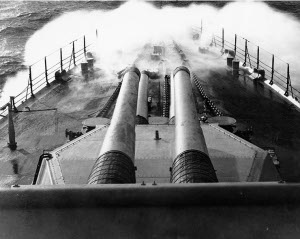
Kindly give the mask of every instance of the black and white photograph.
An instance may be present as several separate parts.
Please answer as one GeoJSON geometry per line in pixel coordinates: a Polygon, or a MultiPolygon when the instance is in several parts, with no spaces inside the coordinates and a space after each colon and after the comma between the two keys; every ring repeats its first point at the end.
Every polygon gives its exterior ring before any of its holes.
{"type": "Polygon", "coordinates": [[[198,238],[221,239],[300,238],[300,1],[265,1],[261,0],[211,1],[93,0],[56,0],[50,1],[12,0],[0,0],[0,239],[85,238],[109,238],[132,239],[149,238],[177,239],[198,238]]]}

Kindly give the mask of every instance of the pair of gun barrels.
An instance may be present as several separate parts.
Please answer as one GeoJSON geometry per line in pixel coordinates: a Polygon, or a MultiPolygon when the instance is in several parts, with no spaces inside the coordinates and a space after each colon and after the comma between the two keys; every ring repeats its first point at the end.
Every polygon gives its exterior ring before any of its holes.
{"type": "MultiPolygon", "coordinates": [[[[130,184],[136,182],[134,161],[135,155],[135,133],[136,115],[147,120],[148,116],[147,95],[147,91],[149,76],[146,71],[140,72],[135,66],[127,69],[123,77],[122,85],[111,121],[110,125],[105,136],[99,156],[95,163],[88,180],[88,184],[130,184]]],[[[194,101],[189,69],[184,66],[180,66],[175,69],[172,81],[174,85],[174,99],[171,99],[175,105],[175,146],[174,151],[176,156],[173,161],[170,179],[170,183],[197,183],[218,182],[213,166],[209,157],[207,148],[203,134],[197,115],[196,105],[194,101]]]]}

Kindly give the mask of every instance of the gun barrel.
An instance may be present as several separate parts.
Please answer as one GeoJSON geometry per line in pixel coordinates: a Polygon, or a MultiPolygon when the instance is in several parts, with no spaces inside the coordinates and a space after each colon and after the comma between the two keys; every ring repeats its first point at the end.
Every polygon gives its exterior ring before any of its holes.
{"type": "Polygon", "coordinates": [[[190,73],[187,67],[181,66],[176,68],[174,72],[175,94],[175,158],[173,161],[171,177],[171,182],[176,183],[188,183],[211,182],[216,182],[218,181],[212,164],[208,155],[208,152],[204,136],[199,122],[190,79],[190,73]]]}
{"type": "Polygon", "coordinates": [[[139,84],[138,95],[136,119],[137,119],[136,122],[138,124],[148,124],[148,83],[149,79],[148,72],[146,71],[142,71],[141,74],[141,76],[139,84]]]}
{"type": "Polygon", "coordinates": [[[172,121],[174,119],[175,115],[175,96],[174,81],[174,77],[172,72],[170,82],[170,92],[171,90],[170,95],[171,95],[170,99],[170,103],[169,120],[172,121]]]}
{"type": "Polygon", "coordinates": [[[140,73],[138,69],[134,67],[130,67],[124,75],[122,84],[110,125],[105,136],[99,156],[93,168],[88,180],[88,184],[108,184],[135,183],[135,169],[134,165],[135,149],[135,123],[136,111],[140,73]]]}

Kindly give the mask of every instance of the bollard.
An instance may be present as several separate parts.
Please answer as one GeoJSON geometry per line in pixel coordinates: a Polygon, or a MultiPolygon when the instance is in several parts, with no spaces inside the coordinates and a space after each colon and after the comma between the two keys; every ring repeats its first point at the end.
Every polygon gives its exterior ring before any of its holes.
{"type": "Polygon", "coordinates": [[[82,62],[81,65],[81,71],[82,75],[84,75],[88,74],[88,62],[82,62]]]}
{"type": "Polygon", "coordinates": [[[234,58],[235,56],[235,52],[233,51],[235,50],[225,49],[225,54],[227,54],[232,57],[234,58]]]}
{"type": "Polygon", "coordinates": [[[231,68],[232,68],[232,63],[234,58],[230,56],[228,57],[227,58],[227,66],[231,68]]]}
{"type": "Polygon", "coordinates": [[[259,78],[261,79],[265,79],[265,70],[263,69],[258,69],[258,71],[257,71],[260,76],[259,78]]]}
{"type": "Polygon", "coordinates": [[[92,69],[94,65],[94,59],[92,58],[87,58],[87,63],[89,68],[92,69]]]}
{"type": "Polygon", "coordinates": [[[62,73],[61,75],[60,71],[56,71],[55,74],[55,80],[60,81],[61,83],[62,79],[62,73]]]}
{"type": "Polygon", "coordinates": [[[93,58],[93,56],[91,52],[87,52],[86,55],[87,58],[93,58]]]}
{"type": "Polygon", "coordinates": [[[88,65],[89,68],[93,68],[94,63],[94,59],[92,53],[91,52],[87,52],[86,54],[86,58],[88,65]]]}
{"type": "Polygon", "coordinates": [[[239,64],[240,64],[239,60],[233,60],[232,63],[232,68],[233,72],[232,70],[234,76],[238,76],[239,74],[239,64]]]}

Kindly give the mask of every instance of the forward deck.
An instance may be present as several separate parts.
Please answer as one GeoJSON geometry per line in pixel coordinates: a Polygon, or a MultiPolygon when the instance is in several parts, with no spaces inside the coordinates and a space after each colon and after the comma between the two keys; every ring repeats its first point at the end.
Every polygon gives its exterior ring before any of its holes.
{"type": "MultiPolygon", "coordinates": [[[[70,80],[65,82],[52,82],[50,86],[46,87],[37,94],[17,108],[24,111],[26,106],[32,110],[57,109],[48,111],[15,113],[14,120],[16,134],[17,150],[11,151],[8,147],[7,119],[2,119],[0,123],[0,140],[2,147],[0,152],[1,160],[0,174],[1,186],[8,186],[16,184],[31,184],[34,176],[39,158],[44,151],[49,152],[69,142],[65,135],[66,129],[76,132],[82,131],[82,121],[96,115],[103,107],[118,85],[119,80],[115,77],[107,79],[102,76],[101,64],[96,63],[94,74],[87,79],[82,76],[79,67],[75,68],[69,72],[70,80]]],[[[232,77],[226,68],[226,60],[221,57],[218,60],[218,67],[209,69],[199,67],[194,72],[198,77],[206,93],[218,108],[226,115],[233,117],[237,120],[237,129],[244,129],[252,125],[254,133],[251,143],[261,148],[268,147],[274,148],[281,164],[280,169],[283,181],[299,181],[298,171],[299,167],[297,157],[300,153],[300,134],[299,119],[300,113],[279,96],[260,82],[241,75],[237,78],[232,77]]],[[[163,75],[159,79],[153,80],[149,90],[153,96],[153,106],[151,116],[162,116],[163,90],[163,75]],[[160,94],[152,94],[156,91],[160,94]]],[[[199,114],[203,112],[203,100],[194,85],[194,94],[196,98],[199,114]]],[[[213,156],[213,140],[209,140],[211,134],[207,131],[208,142],[211,141],[210,152],[213,156]]],[[[113,105],[106,117],[111,118],[113,110],[113,105]]],[[[204,129],[213,128],[205,125],[204,129]]],[[[172,55],[177,53],[172,50],[172,55]]],[[[166,170],[164,177],[168,174],[166,170]]],[[[99,148],[98,144],[94,148],[99,148]]]]}

